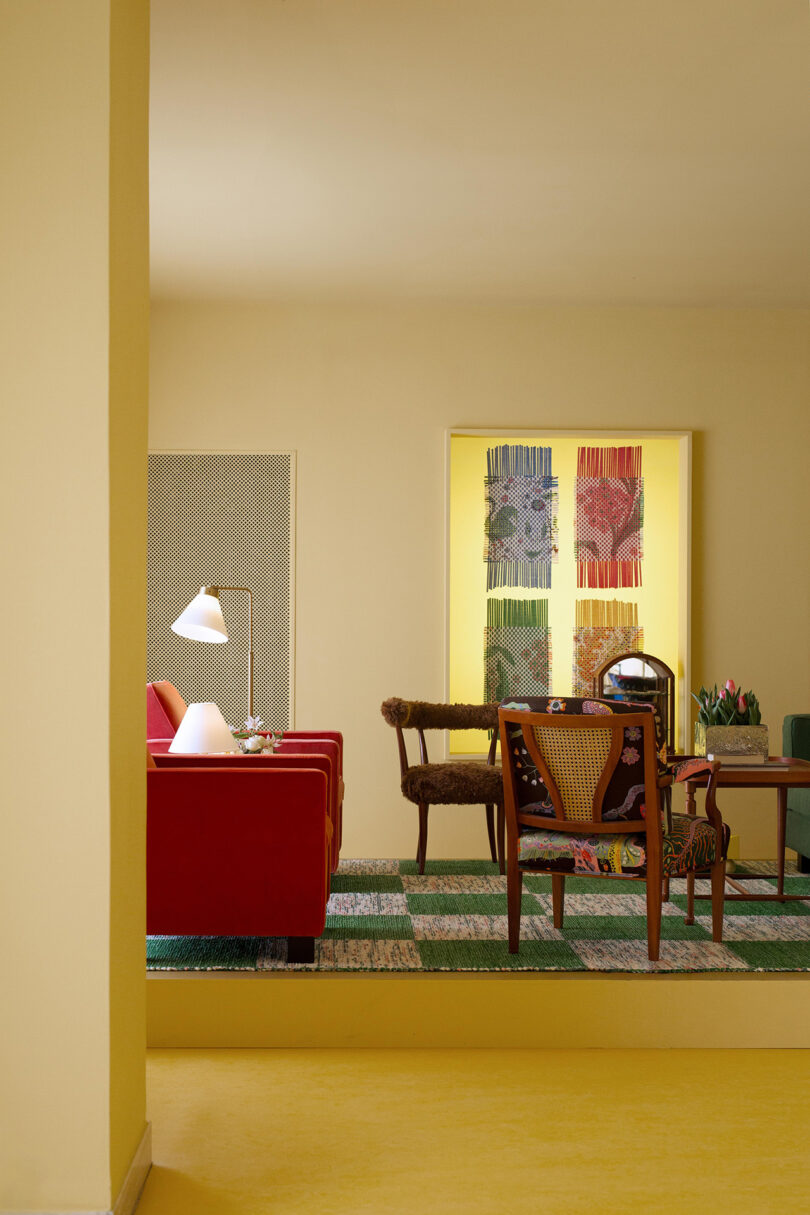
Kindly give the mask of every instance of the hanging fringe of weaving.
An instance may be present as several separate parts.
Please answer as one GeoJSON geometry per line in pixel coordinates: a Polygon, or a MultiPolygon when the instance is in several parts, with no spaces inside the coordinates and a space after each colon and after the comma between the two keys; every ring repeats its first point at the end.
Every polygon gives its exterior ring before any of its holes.
{"type": "Polygon", "coordinates": [[[485,500],[486,504],[484,557],[487,567],[487,590],[503,587],[551,588],[551,566],[558,558],[558,537],[557,514],[558,505],[557,478],[551,474],[551,447],[503,445],[487,450],[487,476],[485,480],[485,500]]]}
{"type": "Polygon", "coordinates": [[[574,632],[574,647],[572,695],[588,697],[594,695],[594,679],[596,671],[607,661],[625,652],[643,651],[643,627],[638,625],[638,604],[614,600],[577,600],[576,605],[576,620],[574,632]]]}
{"type": "Polygon", "coordinates": [[[642,447],[582,447],[578,448],[576,487],[575,551],[578,587],[607,588],[640,586],[642,582],[644,491],[641,469],[642,447]]]}
{"type": "Polygon", "coordinates": [[[487,602],[487,622],[484,634],[484,702],[489,703],[518,696],[548,695],[550,690],[551,649],[548,622],[548,599],[519,600],[491,598],[487,602]]]}

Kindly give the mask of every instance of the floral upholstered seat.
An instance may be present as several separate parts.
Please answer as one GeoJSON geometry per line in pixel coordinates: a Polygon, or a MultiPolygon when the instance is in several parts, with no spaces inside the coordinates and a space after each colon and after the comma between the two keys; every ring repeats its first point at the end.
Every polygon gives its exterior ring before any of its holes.
{"type": "MultiPolygon", "coordinates": [[[[580,875],[611,874],[646,876],[647,848],[645,834],[603,834],[591,836],[571,836],[557,831],[528,829],[519,835],[518,848],[519,863],[528,866],[542,862],[543,871],[567,872],[580,875]]],[[[675,813],[672,817],[672,830],[663,832],[662,870],[665,877],[683,876],[690,870],[708,868],[715,861],[716,839],[714,827],[707,819],[675,813]]]]}

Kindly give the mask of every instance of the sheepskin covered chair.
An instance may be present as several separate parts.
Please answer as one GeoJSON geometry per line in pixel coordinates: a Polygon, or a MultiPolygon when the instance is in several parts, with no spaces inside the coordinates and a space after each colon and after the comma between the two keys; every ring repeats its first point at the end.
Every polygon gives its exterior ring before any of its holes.
{"type": "Polygon", "coordinates": [[[382,702],[381,713],[386,722],[396,729],[401,771],[401,790],[405,798],[419,807],[419,833],[416,857],[419,873],[423,875],[425,867],[429,810],[431,805],[485,805],[491,860],[497,861],[501,873],[505,872],[505,831],[503,786],[501,766],[494,764],[498,742],[498,704],[441,704],[392,698],[382,702]],[[453,729],[480,729],[492,731],[492,739],[486,763],[460,761],[429,763],[424,730],[449,730],[453,729]],[[409,763],[404,734],[404,729],[415,729],[418,737],[420,763],[413,766],[409,763]],[[495,816],[497,806],[497,828],[495,816]]]}

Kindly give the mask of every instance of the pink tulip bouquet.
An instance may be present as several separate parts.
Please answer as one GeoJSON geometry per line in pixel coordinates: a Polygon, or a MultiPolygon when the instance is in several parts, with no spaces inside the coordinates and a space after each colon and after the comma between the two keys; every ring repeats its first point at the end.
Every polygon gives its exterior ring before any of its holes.
{"type": "Polygon", "coordinates": [[[759,725],[761,721],[761,716],[758,699],[752,691],[744,693],[737,688],[733,680],[729,680],[718,692],[717,684],[710,692],[702,685],[698,694],[692,694],[699,707],[698,721],[709,726],[759,725]]]}

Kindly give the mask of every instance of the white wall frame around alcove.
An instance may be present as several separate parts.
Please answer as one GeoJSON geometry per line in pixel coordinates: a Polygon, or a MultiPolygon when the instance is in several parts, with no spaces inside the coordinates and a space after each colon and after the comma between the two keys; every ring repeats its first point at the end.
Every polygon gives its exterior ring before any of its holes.
{"type": "Polygon", "coordinates": [[[234,446],[226,448],[155,448],[149,450],[148,615],[148,679],[165,678],[176,684],[187,701],[216,701],[229,723],[241,724],[247,713],[247,606],[237,594],[222,593],[223,609],[228,625],[229,645],[213,646],[179,637],[171,631],[171,623],[203,585],[249,586],[254,596],[255,711],[270,729],[292,729],[295,724],[296,489],[296,450],[234,446]]]}

